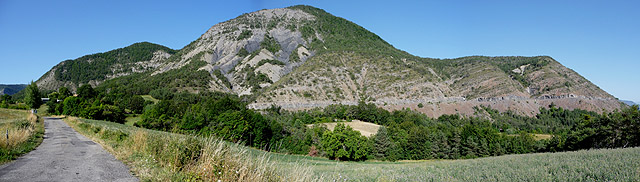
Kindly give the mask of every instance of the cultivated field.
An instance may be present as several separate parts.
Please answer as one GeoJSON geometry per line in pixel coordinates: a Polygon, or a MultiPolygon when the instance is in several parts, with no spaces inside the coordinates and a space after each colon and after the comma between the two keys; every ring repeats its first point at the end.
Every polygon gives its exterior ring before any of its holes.
{"type": "Polygon", "coordinates": [[[502,156],[465,160],[445,160],[385,162],[371,161],[363,162],[339,162],[322,158],[269,153],[217,140],[148,130],[104,121],[78,119],[68,121],[75,129],[99,142],[119,159],[127,163],[141,180],[181,181],[193,179],[200,180],[214,180],[221,179],[225,181],[245,180],[290,181],[640,181],[640,148],[606,149],[556,153],[546,153],[502,156]]]}
{"type": "Polygon", "coordinates": [[[394,162],[340,162],[303,156],[293,156],[273,154],[272,160],[282,167],[293,166],[303,163],[311,167],[315,177],[322,177],[330,180],[345,181],[640,181],[640,148],[627,148],[625,149],[606,149],[570,152],[512,155],[465,160],[406,161],[394,162]]]}

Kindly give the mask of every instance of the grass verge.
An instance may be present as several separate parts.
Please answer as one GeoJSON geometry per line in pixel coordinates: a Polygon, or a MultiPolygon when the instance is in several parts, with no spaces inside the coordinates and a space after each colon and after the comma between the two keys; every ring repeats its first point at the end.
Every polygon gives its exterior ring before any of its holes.
{"type": "Polygon", "coordinates": [[[44,133],[44,125],[41,119],[36,115],[25,110],[5,109],[0,109],[0,165],[16,159],[20,156],[33,150],[42,142],[44,133]]]}
{"type": "Polygon", "coordinates": [[[312,179],[312,173],[309,168],[301,165],[294,165],[286,171],[279,169],[266,153],[259,155],[252,155],[248,148],[232,143],[225,142],[218,139],[176,134],[150,130],[109,122],[68,117],[65,121],[77,131],[99,143],[117,158],[127,164],[136,176],[143,181],[273,181],[316,181],[321,179],[312,179]]]}

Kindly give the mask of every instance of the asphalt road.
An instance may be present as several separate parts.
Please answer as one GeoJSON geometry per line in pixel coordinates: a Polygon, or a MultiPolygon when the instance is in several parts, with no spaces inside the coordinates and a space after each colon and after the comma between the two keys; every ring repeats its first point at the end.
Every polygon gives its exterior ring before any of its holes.
{"type": "Polygon", "coordinates": [[[60,119],[54,118],[45,118],[45,134],[43,142],[36,149],[12,162],[4,165],[0,166],[0,181],[108,181],[139,181],[130,172],[128,167],[116,159],[98,144],[77,132],[60,119]]]}

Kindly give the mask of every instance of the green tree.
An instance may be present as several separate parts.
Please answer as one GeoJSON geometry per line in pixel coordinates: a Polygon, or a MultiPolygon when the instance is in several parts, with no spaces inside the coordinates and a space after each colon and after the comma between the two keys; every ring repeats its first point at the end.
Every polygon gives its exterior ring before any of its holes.
{"type": "Polygon", "coordinates": [[[35,82],[31,81],[31,82],[25,89],[25,94],[24,101],[30,108],[35,109],[39,108],[42,103],[40,91],[38,88],[37,84],[35,82]]]}
{"type": "Polygon", "coordinates": [[[127,102],[127,107],[134,113],[142,113],[142,109],[143,110],[145,105],[145,101],[141,96],[137,95],[132,97],[127,102]]]}
{"type": "Polygon", "coordinates": [[[95,97],[96,93],[92,86],[88,84],[85,84],[78,88],[77,93],[79,97],[86,99],[95,97]]]}
{"type": "Polygon", "coordinates": [[[387,127],[381,126],[376,134],[373,139],[373,151],[376,158],[394,161],[395,159],[395,155],[393,155],[393,149],[395,148],[395,144],[390,140],[392,139],[388,136],[388,132],[386,128],[387,127]]]}
{"type": "Polygon", "coordinates": [[[69,90],[67,87],[60,87],[58,90],[58,98],[56,99],[62,100],[66,99],[68,97],[73,95],[69,90]]]}
{"type": "Polygon", "coordinates": [[[360,132],[353,130],[352,128],[341,123],[340,123],[335,127],[333,132],[329,131],[325,132],[323,135],[321,143],[323,149],[327,155],[330,159],[343,160],[353,160],[358,161],[365,160],[370,151],[370,147],[368,141],[366,137],[360,135],[360,132]]]}

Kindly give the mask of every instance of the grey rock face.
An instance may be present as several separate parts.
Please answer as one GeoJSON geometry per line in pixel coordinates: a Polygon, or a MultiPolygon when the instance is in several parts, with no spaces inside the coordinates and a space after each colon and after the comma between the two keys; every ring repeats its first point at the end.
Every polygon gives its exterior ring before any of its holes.
{"type": "MultiPolygon", "coordinates": [[[[231,84],[233,88],[228,88],[224,85],[219,85],[220,81],[213,81],[210,90],[218,91],[229,91],[241,95],[252,95],[254,89],[249,83],[247,71],[266,75],[272,83],[275,82],[314,55],[313,51],[307,49],[310,42],[302,37],[302,33],[298,31],[298,27],[304,22],[309,22],[315,20],[314,16],[300,10],[282,8],[276,9],[263,10],[243,15],[234,19],[214,25],[195,42],[192,47],[185,48],[183,56],[176,62],[165,63],[154,74],[165,72],[172,69],[176,69],[189,64],[190,60],[202,60],[208,64],[198,69],[210,72],[215,79],[214,71],[220,70],[231,84]],[[267,51],[263,42],[267,36],[272,37],[281,49],[274,52],[267,51]],[[261,60],[276,60],[285,64],[281,65],[266,64],[257,65],[261,60]],[[289,60],[292,53],[297,52],[300,61],[294,62],[289,60]],[[250,54],[245,56],[239,55],[243,48],[250,54]]],[[[263,86],[271,85],[267,83],[259,83],[263,86]]]]}

